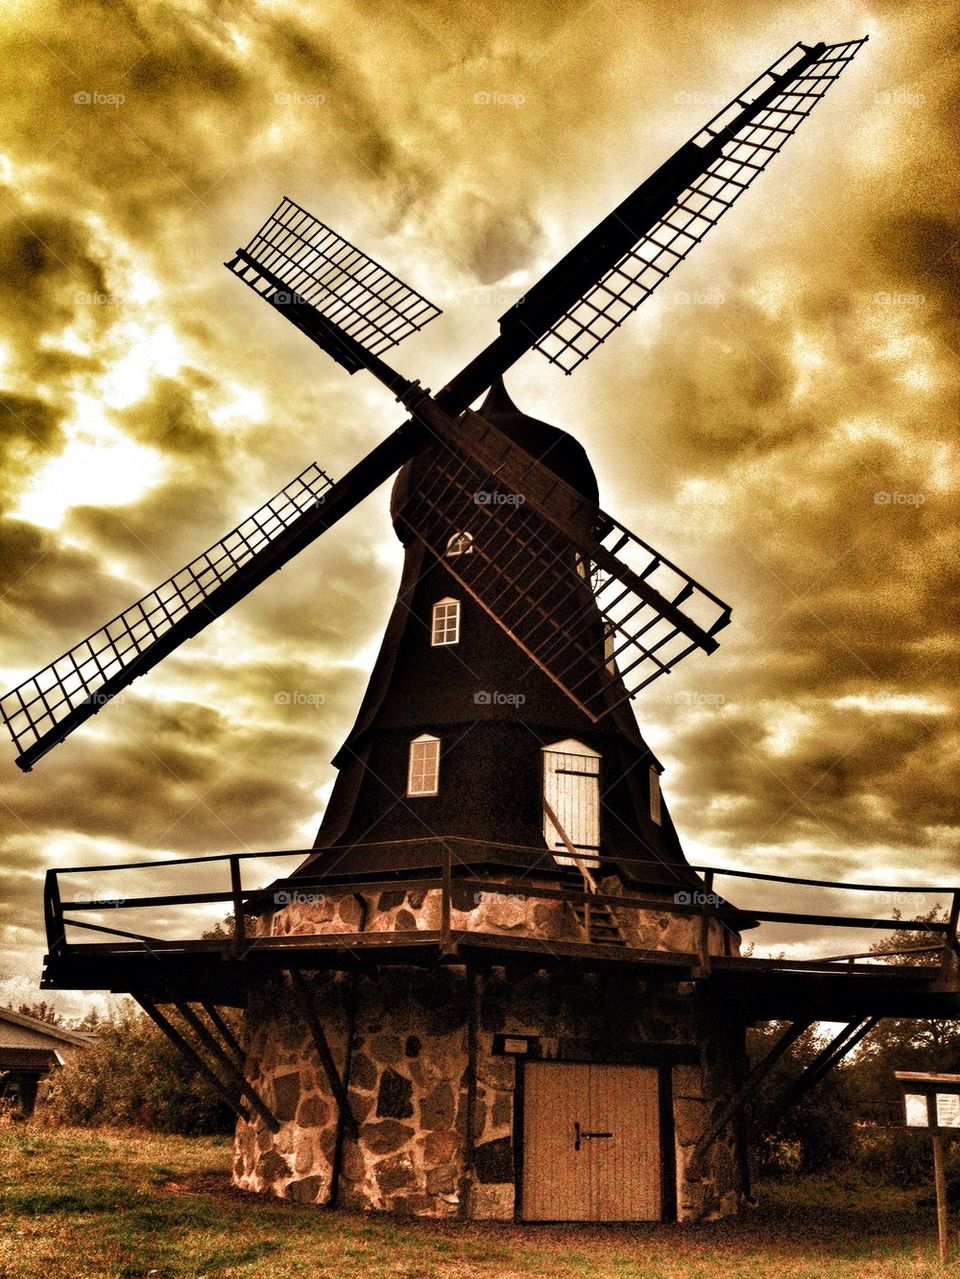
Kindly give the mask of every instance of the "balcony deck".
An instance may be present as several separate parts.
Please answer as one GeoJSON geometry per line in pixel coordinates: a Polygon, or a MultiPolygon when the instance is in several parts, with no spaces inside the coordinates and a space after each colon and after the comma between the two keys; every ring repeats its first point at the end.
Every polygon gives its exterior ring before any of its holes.
{"type": "MultiPolygon", "coordinates": [[[[630,973],[639,981],[703,983],[746,1021],[803,1017],[843,1021],[859,1016],[960,1017],[960,946],[957,939],[960,887],[855,884],[759,874],[716,867],[675,867],[676,892],[663,883],[664,865],[650,865],[650,889],[616,894],[586,891],[572,872],[566,881],[545,849],[492,848],[465,839],[416,841],[421,869],[398,878],[355,878],[347,882],[333,871],[271,875],[280,858],[304,862],[315,850],[288,850],[49,871],[44,889],[48,950],[42,984],[46,989],[104,989],[152,999],[240,1006],[250,985],[270,972],[368,968],[384,964],[459,964],[551,968],[567,966],[630,973]],[[568,905],[573,910],[608,909],[621,919],[649,911],[690,922],[691,949],[660,948],[591,939],[588,925],[580,941],[466,926],[455,905],[466,894],[477,893],[568,905]],[[323,889],[338,896],[417,890],[439,896],[439,927],[259,936],[249,921],[297,895],[319,894],[323,889]],[[912,954],[876,955],[869,950],[802,960],[733,954],[736,933],[770,923],[791,928],[879,932],[915,931],[925,943],[912,954]],[[853,903],[888,893],[943,897],[949,904],[947,921],[919,922],[864,913],[769,909],[782,896],[822,899],[838,892],[853,903]],[[191,872],[202,875],[203,890],[132,895],[116,891],[118,878],[181,880],[191,872]],[[736,895],[756,899],[734,906],[715,891],[722,878],[736,880],[736,895]],[[210,937],[211,911],[232,911],[233,929],[210,937]],[[128,911],[157,930],[152,934],[113,926],[128,911]],[[95,890],[63,895],[64,883],[77,877],[95,890]],[[110,889],[96,888],[97,876],[111,880],[110,889]],[[716,954],[717,924],[726,942],[716,954]],[[163,936],[175,925],[185,936],[163,936]]],[[[629,867],[634,883],[643,882],[645,862],[629,867]]]]}

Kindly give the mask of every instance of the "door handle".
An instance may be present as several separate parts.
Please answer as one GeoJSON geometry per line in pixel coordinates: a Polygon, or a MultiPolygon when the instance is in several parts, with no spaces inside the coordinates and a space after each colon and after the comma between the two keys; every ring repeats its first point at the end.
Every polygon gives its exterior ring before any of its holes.
{"type": "Polygon", "coordinates": [[[576,1151],[580,1151],[582,1141],[589,1139],[603,1139],[612,1138],[614,1134],[609,1131],[589,1131],[582,1129],[579,1122],[574,1122],[575,1138],[574,1147],[576,1151]]]}

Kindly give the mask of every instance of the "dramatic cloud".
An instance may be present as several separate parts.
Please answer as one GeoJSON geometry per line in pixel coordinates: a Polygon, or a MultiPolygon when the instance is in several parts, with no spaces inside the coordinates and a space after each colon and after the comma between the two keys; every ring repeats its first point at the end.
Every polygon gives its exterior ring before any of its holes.
{"type": "MultiPolygon", "coordinates": [[[[693,859],[778,871],[945,882],[957,877],[957,417],[958,130],[953,103],[959,62],[951,6],[915,3],[699,4],[497,4],[461,9],[424,0],[372,10],[351,0],[316,6],[247,0],[72,4],[22,0],[0,14],[0,526],[2,669],[8,687],[162,581],[316,459],[336,477],[401,419],[388,394],[332,366],[220,266],[288,193],[443,305],[447,314],[397,356],[403,370],[436,387],[495,333],[496,318],[559,256],[754,75],[796,40],[871,38],[870,44],[769,172],[635,319],[568,381],[531,354],[509,377],[522,408],[577,432],[595,460],[605,506],[735,605],[718,655],[689,663],[637,701],[638,719],[667,768],[664,787],[693,859]]],[[[334,776],[329,762],[350,726],[393,598],[400,559],[382,491],[297,562],[144,680],[24,778],[6,755],[0,774],[5,833],[0,920],[11,992],[39,969],[42,876],[47,867],[309,844],[334,776]]]]}

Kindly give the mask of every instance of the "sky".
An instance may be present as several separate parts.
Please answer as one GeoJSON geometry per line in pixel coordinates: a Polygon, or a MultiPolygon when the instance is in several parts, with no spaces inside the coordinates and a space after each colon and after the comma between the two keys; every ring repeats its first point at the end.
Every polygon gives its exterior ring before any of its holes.
{"type": "MultiPolygon", "coordinates": [[[[389,395],[362,374],[349,378],[222,268],[286,193],[442,306],[445,314],[396,353],[401,371],[437,388],[495,335],[497,317],[605,213],[793,42],[871,40],[753,189],[634,318],[569,379],[533,352],[506,379],[521,409],[572,431],[591,453],[604,507],[734,606],[717,654],[693,657],[634,703],[641,727],[666,768],[662,785],[691,861],[775,873],[908,885],[958,883],[956,678],[958,233],[956,16],[949,3],[556,1],[513,4],[229,2],[6,2],[0,15],[0,677],[11,688],[187,562],[314,460],[338,477],[403,419],[389,395]]],[[[396,590],[400,561],[384,488],[248,600],[161,665],[24,776],[0,745],[0,1003],[34,998],[43,951],[41,887],[47,868],[310,846],[334,777],[330,761],[352,723],[396,590]]],[[[911,915],[937,899],[889,893],[858,905],[911,915]]],[[[776,935],[799,955],[819,941],[797,929],[776,935]]],[[[804,907],[811,895],[779,888],[777,908],[804,907]]],[[[850,908],[823,894],[818,908],[850,908]]]]}

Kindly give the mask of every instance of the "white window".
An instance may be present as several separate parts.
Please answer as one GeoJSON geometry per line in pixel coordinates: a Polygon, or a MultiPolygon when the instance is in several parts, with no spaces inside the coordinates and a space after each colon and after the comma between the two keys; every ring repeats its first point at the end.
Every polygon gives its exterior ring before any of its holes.
{"type": "Polygon", "coordinates": [[[604,655],[606,670],[611,675],[616,676],[618,671],[615,653],[617,645],[617,632],[613,621],[605,621],[603,630],[604,636],[604,655]]]}
{"type": "Polygon", "coordinates": [[[460,601],[448,597],[434,604],[432,614],[431,645],[436,646],[452,645],[459,643],[460,619],[460,601]]]}
{"type": "Polygon", "coordinates": [[[661,797],[659,772],[655,766],[650,766],[649,771],[650,815],[652,820],[658,825],[662,823],[661,810],[661,797]]]}
{"type": "Polygon", "coordinates": [[[459,532],[453,534],[448,541],[446,551],[446,556],[451,557],[473,553],[473,536],[467,532],[459,532]]]}
{"type": "Polygon", "coordinates": [[[556,854],[556,850],[566,850],[565,835],[587,866],[599,866],[597,855],[600,849],[600,754],[579,741],[568,739],[543,748],[544,837],[558,864],[576,865],[571,857],[556,854]]]}
{"type": "Polygon", "coordinates": [[[424,733],[410,743],[407,796],[426,796],[438,794],[440,745],[440,739],[424,733]]]}

